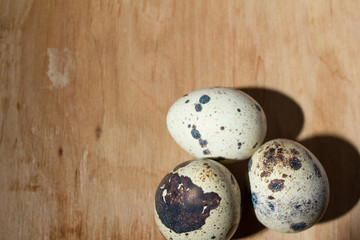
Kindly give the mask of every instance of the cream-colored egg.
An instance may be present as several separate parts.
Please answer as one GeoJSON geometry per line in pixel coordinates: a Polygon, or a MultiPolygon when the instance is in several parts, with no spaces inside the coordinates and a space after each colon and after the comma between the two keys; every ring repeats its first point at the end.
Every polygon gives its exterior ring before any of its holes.
{"type": "Polygon", "coordinates": [[[266,120],[265,115],[259,104],[244,92],[231,88],[215,87],[198,90],[185,95],[174,103],[171,107],[167,115],[167,126],[170,133],[173,138],[183,149],[197,158],[212,158],[241,160],[249,158],[263,142],[266,132],[266,120]]]}
{"type": "Polygon", "coordinates": [[[234,233],[240,221],[241,205],[241,199],[239,186],[234,177],[227,168],[215,161],[206,159],[200,160],[193,160],[182,163],[175,168],[163,178],[158,187],[155,194],[155,220],[159,229],[166,239],[230,239],[234,233]]]}
{"type": "Polygon", "coordinates": [[[299,232],[311,227],[321,218],[327,207],[329,199],[329,182],[325,170],[317,158],[307,149],[299,143],[285,139],[276,139],[265,143],[256,151],[248,163],[249,179],[253,205],[256,216],[262,224],[271,229],[281,232],[299,232]]]}

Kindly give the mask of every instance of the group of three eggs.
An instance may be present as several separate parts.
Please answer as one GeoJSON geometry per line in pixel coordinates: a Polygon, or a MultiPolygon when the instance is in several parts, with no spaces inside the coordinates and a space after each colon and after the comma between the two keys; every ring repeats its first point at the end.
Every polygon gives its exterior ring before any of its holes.
{"type": "Polygon", "coordinates": [[[172,138],[185,150],[197,159],[184,162],[177,166],[162,179],[155,193],[155,220],[159,229],[166,239],[230,239],[237,228],[240,221],[241,211],[241,198],[239,186],[235,178],[227,168],[221,164],[221,160],[248,161],[248,178],[253,206],[257,219],[268,228],[281,232],[299,232],[312,226],[321,218],[325,211],[329,200],[329,184],[325,171],[317,158],[307,149],[297,142],[285,139],[275,139],[262,144],[265,137],[267,127],[265,114],[260,105],[250,96],[239,90],[221,87],[214,87],[194,91],[178,99],[171,107],[167,115],[167,126],[172,138]]]}

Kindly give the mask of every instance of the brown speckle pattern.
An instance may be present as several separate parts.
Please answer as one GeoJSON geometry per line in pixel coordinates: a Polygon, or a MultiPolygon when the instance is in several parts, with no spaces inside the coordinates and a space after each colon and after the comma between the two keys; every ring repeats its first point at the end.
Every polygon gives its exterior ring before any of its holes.
{"type": "Polygon", "coordinates": [[[255,151],[257,147],[261,145],[266,133],[266,120],[265,115],[258,103],[243,92],[230,88],[205,88],[188,93],[184,98],[181,98],[172,105],[168,112],[166,121],[169,132],[176,142],[186,151],[196,158],[202,158],[205,156],[214,159],[221,156],[227,159],[242,160],[248,159],[255,151]],[[241,146],[237,145],[241,142],[241,146]]]}
{"type": "Polygon", "coordinates": [[[329,199],[329,185],[325,171],[316,157],[300,144],[290,140],[282,139],[276,139],[263,144],[252,156],[252,164],[258,167],[249,169],[249,176],[250,190],[257,192],[255,213],[259,221],[267,227],[280,232],[297,232],[302,231],[314,225],[323,214],[326,209],[329,199]]]}
{"type": "Polygon", "coordinates": [[[275,192],[282,191],[284,187],[284,184],[285,180],[281,179],[274,179],[273,181],[272,179],[268,186],[269,189],[273,192],[275,192]]]}
{"type": "Polygon", "coordinates": [[[198,159],[182,163],[164,177],[160,183],[155,194],[155,220],[160,230],[166,239],[177,239],[181,238],[192,239],[218,239],[229,239],[234,233],[240,220],[241,204],[239,187],[234,177],[226,167],[216,161],[208,159],[198,159]]]}
{"type": "Polygon", "coordinates": [[[163,224],[177,233],[189,232],[201,228],[205,223],[206,218],[210,216],[210,211],[218,207],[220,203],[221,199],[217,193],[211,192],[205,194],[201,188],[193,183],[190,178],[171,173],[169,173],[161,182],[155,195],[155,200],[156,210],[163,224]]]}

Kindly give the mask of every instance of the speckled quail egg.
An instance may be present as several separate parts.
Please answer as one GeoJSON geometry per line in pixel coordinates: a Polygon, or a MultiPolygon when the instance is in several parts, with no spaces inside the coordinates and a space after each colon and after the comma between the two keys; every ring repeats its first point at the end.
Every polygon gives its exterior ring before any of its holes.
{"type": "Polygon", "coordinates": [[[281,139],[276,139],[265,143],[257,150],[249,161],[248,166],[249,179],[252,201],[255,213],[258,220],[264,225],[269,228],[277,231],[290,233],[302,231],[314,225],[323,215],[327,207],[329,199],[329,182],[325,170],[319,161],[310,151],[300,144],[291,140],[281,139]]]}
{"type": "Polygon", "coordinates": [[[241,203],[240,189],[236,180],[227,168],[214,160],[204,159],[198,159],[185,162],[177,166],[163,178],[158,187],[155,194],[155,220],[159,229],[166,239],[229,239],[234,233],[240,221],[241,203]]]}
{"type": "Polygon", "coordinates": [[[170,133],[173,138],[183,149],[197,158],[212,158],[240,160],[247,159],[253,154],[263,141],[266,133],[266,120],[264,112],[258,103],[248,95],[241,91],[236,89],[220,87],[214,87],[194,91],[183,96],[174,103],[169,110],[167,116],[167,126],[170,133]]]}

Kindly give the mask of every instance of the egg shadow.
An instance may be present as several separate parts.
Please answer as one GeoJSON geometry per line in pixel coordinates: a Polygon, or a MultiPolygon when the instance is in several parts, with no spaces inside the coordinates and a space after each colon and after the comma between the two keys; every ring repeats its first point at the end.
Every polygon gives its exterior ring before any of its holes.
{"type": "Polygon", "coordinates": [[[242,209],[240,222],[238,227],[232,237],[232,239],[244,238],[254,234],[266,228],[257,220],[257,219],[253,210],[252,205],[251,196],[248,183],[248,160],[238,161],[224,160],[226,161],[220,161],[223,165],[227,167],[236,179],[239,185],[241,192],[241,203],[242,209]]]}
{"type": "Polygon", "coordinates": [[[263,110],[266,116],[267,122],[267,131],[266,136],[264,142],[277,138],[296,139],[303,127],[304,123],[304,115],[302,110],[300,106],[293,100],[288,96],[284,94],[274,90],[262,88],[253,88],[236,88],[242,91],[249,95],[259,103],[263,110]]]}
{"type": "Polygon", "coordinates": [[[327,174],[330,187],[330,198],[328,207],[320,222],[326,222],[337,218],[345,214],[353,208],[358,203],[360,196],[360,155],[357,149],[349,142],[339,137],[328,135],[323,135],[321,136],[317,136],[301,141],[301,143],[311,151],[319,160],[323,166],[327,174]]]}
{"type": "MultiPolygon", "coordinates": [[[[269,89],[249,87],[250,88],[236,88],[246,93],[258,102],[261,106],[267,118],[267,132],[264,142],[278,138],[283,138],[298,141],[311,151],[319,160],[323,166],[328,176],[330,188],[330,197],[328,207],[320,222],[326,222],[341,217],[352,209],[358,202],[360,198],[360,159],[359,151],[351,143],[344,139],[337,136],[327,135],[316,136],[303,140],[298,140],[298,136],[303,128],[304,122],[304,114],[301,108],[291,97],[277,91],[269,89]]],[[[240,161],[234,161],[226,160],[221,162],[230,170],[237,180],[241,189],[242,209],[242,214],[239,226],[236,231],[232,239],[244,238],[261,231],[266,228],[257,220],[253,210],[251,199],[251,194],[248,185],[248,177],[247,168],[248,160],[240,161]]]]}
{"type": "MultiPolygon", "coordinates": [[[[267,132],[264,142],[272,139],[279,138],[295,139],[302,129],[304,122],[304,114],[300,107],[296,102],[286,95],[274,90],[262,88],[237,88],[250,96],[258,102],[262,108],[267,118],[267,132]]],[[[242,210],[242,214],[239,226],[234,234],[233,239],[244,238],[252,235],[266,228],[257,220],[252,206],[251,195],[248,183],[248,160],[238,161],[225,160],[220,162],[223,164],[232,172],[239,184],[241,190],[242,210]]]]}
{"type": "MultiPolygon", "coordinates": [[[[342,216],[352,209],[358,202],[360,198],[360,183],[360,154],[356,147],[346,140],[337,136],[327,135],[316,136],[303,140],[298,140],[297,138],[303,128],[304,120],[304,114],[300,106],[288,96],[275,90],[260,88],[248,87],[250,88],[237,88],[246,93],[256,100],[261,106],[265,113],[267,120],[267,133],[264,142],[278,138],[284,138],[297,141],[306,147],[319,159],[325,170],[329,179],[330,193],[329,205],[325,213],[320,222],[324,222],[332,220],[342,216]]],[[[246,211],[246,205],[244,205],[244,214],[246,211]]],[[[248,194],[245,198],[249,199],[248,194]]]]}

